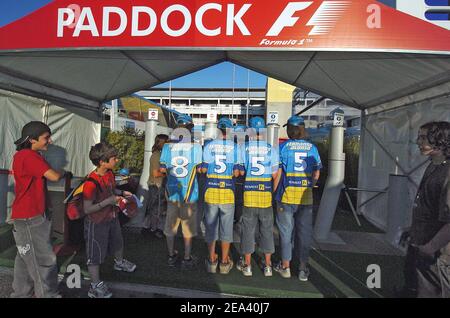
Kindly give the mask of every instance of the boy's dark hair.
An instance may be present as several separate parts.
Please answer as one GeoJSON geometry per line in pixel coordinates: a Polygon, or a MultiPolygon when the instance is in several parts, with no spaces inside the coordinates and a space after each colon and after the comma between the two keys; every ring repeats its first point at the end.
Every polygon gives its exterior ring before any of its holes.
{"type": "Polygon", "coordinates": [[[155,137],[155,141],[154,144],[152,148],[152,152],[159,151],[161,151],[163,147],[164,144],[168,142],[169,138],[169,136],[165,134],[159,134],[155,137]]]}
{"type": "Polygon", "coordinates": [[[431,122],[425,124],[420,127],[420,129],[427,129],[427,139],[429,144],[435,149],[441,150],[443,154],[446,158],[450,158],[450,123],[445,121],[437,121],[431,122]]]}
{"type": "Polygon", "coordinates": [[[51,131],[49,126],[42,122],[38,121],[31,121],[25,125],[22,129],[21,134],[21,138],[15,141],[16,149],[18,151],[25,149],[31,149],[31,140],[38,140],[40,136],[47,132],[51,135],[51,131]]]}
{"type": "Polygon", "coordinates": [[[289,138],[294,140],[303,139],[307,139],[308,137],[308,135],[304,125],[296,126],[288,124],[287,127],[287,134],[289,138]]]}
{"type": "Polygon", "coordinates": [[[101,142],[91,147],[89,154],[89,158],[94,165],[98,167],[99,165],[100,167],[100,161],[107,162],[113,157],[117,156],[117,150],[111,145],[105,142],[101,142]]]}

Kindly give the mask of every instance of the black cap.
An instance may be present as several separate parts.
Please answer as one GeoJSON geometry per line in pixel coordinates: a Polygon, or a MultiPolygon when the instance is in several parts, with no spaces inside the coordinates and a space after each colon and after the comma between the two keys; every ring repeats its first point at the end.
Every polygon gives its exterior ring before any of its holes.
{"type": "Polygon", "coordinates": [[[28,123],[22,128],[21,138],[20,138],[14,142],[17,146],[25,142],[30,139],[34,139],[37,140],[40,136],[46,132],[49,132],[51,135],[51,131],[49,127],[49,126],[42,122],[38,121],[32,121],[28,123]]]}

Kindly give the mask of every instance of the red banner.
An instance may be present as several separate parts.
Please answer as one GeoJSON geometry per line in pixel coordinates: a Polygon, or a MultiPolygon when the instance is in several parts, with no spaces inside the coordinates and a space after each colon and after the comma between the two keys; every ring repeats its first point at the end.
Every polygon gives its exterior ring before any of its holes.
{"type": "Polygon", "coordinates": [[[288,1],[234,0],[223,1],[171,0],[154,1],[144,0],[66,0],[57,0],[18,20],[0,28],[0,50],[60,49],[69,48],[155,48],[267,49],[328,50],[411,51],[450,53],[450,31],[393,9],[376,1],[362,0],[339,1],[335,0],[288,1]]]}

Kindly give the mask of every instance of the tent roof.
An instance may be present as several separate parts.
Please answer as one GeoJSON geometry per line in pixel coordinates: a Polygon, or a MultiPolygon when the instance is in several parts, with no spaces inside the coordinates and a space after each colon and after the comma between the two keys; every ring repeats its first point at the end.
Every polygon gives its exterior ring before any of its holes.
{"type": "Polygon", "coordinates": [[[0,27],[0,88],[47,99],[58,104],[97,110],[103,102],[132,93],[224,61],[229,61],[351,106],[366,109],[450,81],[450,50],[449,31],[376,2],[368,0],[319,0],[299,2],[279,0],[270,4],[257,0],[239,1],[223,0],[213,4],[205,1],[187,0],[175,6],[171,1],[116,0],[113,7],[100,1],[80,0],[76,6],[69,0],[50,1],[47,5],[8,24],[0,27]]]}
{"type": "Polygon", "coordinates": [[[450,81],[450,56],[421,54],[359,52],[237,51],[187,51],[181,50],[163,51],[155,50],[137,51],[111,50],[109,51],[75,51],[6,53],[0,54],[0,87],[12,91],[25,92],[30,95],[51,100],[60,100],[66,103],[95,108],[100,103],[138,91],[224,61],[229,61],[291,84],[311,91],[351,106],[364,109],[434,86],[450,81]]]}

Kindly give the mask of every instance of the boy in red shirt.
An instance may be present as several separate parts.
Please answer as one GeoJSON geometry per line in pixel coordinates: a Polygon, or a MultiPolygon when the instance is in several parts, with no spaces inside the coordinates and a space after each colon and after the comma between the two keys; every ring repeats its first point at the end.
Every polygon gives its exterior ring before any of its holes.
{"type": "Polygon", "coordinates": [[[131,193],[127,191],[120,191],[115,188],[115,180],[112,170],[117,162],[117,152],[115,148],[104,142],[95,145],[90,149],[89,157],[92,162],[97,168],[88,177],[97,181],[96,183],[89,181],[85,182],[83,190],[83,202],[86,215],[84,225],[84,229],[88,270],[91,277],[91,285],[88,295],[91,298],[111,298],[112,294],[104,282],[100,280],[99,270],[100,266],[104,261],[109,251],[114,254],[114,269],[119,271],[132,272],[136,269],[136,265],[123,258],[123,241],[121,229],[117,213],[117,204],[126,197],[132,197],[131,193]]]}
{"type": "Polygon", "coordinates": [[[60,297],[58,290],[56,256],[53,251],[50,239],[51,223],[45,215],[46,205],[46,180],[57,181],[64,175],[52,169],[39,152],[47,150],[48,145],[52,143],[51,138],[51,129],[45,124],[38,121],[33,121],[26,124],[22,130],[21,138],[15,142],[17,151],[13,159],[13,172],[15,183],[15,197],[12,207],[11,219],[14,226],[13,234],[18,251],[15,260],[14,270],[13,291],[11,297],[18,298],[34,297],[41,298],[47,298],[60,297]]]}

